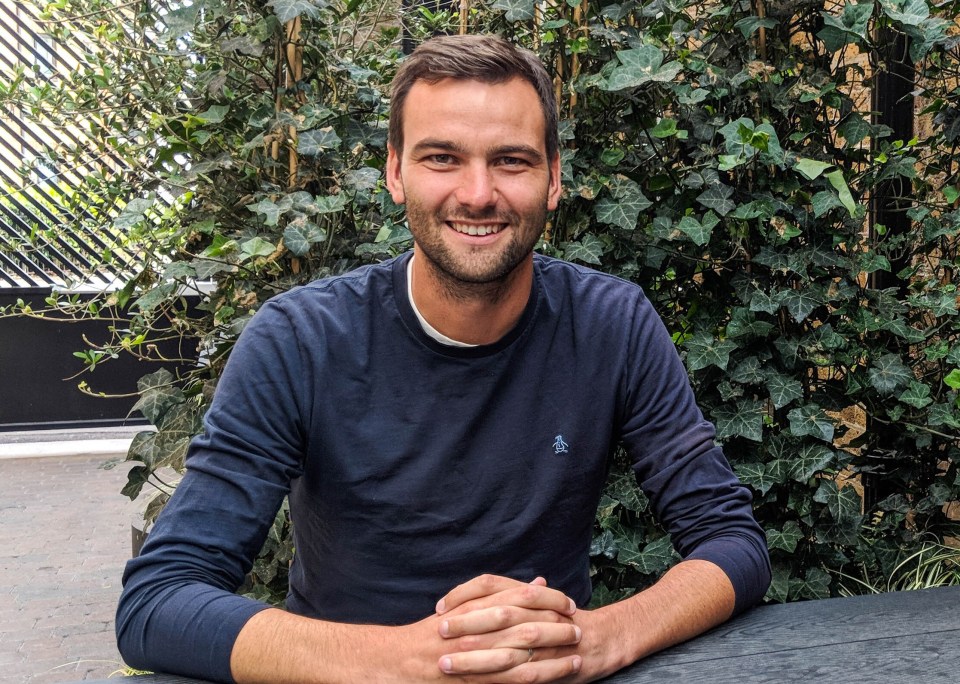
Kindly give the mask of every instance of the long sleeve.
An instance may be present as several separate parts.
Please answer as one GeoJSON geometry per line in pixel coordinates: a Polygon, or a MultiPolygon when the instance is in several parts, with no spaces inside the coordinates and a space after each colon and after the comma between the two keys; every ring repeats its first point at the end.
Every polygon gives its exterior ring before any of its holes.
{"type": "Polygon", "coordinates": [[[292,479],[300,473],[302,435],[298,418],[304,409],[296,392],[302,373],[297,346],[280,332],[288,328],[283,311],[269,303],[257,314],[239,339],[219,384],[213,404],[204,419],[205,433],[191,444],[186,473],[152,530],[140,556],[128,562],[123,578],[124,588],[118,607],[116,622],[118,645],[125,661],[132,667],[231,682],[229,662],[234,640],[248,619],[268,606],[234,594],[252,565],[292,479]]]}
{"type": "Polygon", "coordinates": [[[735,476],[715,439],[715,428],[698,410],[686,373],[669,335],[648,301],[644,299],[638,303],[634,313],[634,346],[630,354],[631,362],[624,374],[624,393],[628,410],[621,437],[633,459],[637,479],[650,501],[654,512],[670,534],[674,546],[685,559],[710,560],[724,570],[736,591],[736,613],[762,600],[770,581],[771,573],[764,533],[753,517],[751,493],[735,476]]]}

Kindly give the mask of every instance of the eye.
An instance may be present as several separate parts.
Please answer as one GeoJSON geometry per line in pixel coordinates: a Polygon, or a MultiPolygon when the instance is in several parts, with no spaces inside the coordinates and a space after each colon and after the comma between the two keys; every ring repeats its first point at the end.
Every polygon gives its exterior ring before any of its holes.
{"type": "Polygon", "coordinates": [[[448,165],[454,163],[455,159],[452,155],[444,153],[430,155],[429,160],[433,163],[440,165],[448,165]]]}
{"type": "Polygon", "coordinates": [[[500,163],[502,166],[513,167],[518,167],[523,166],[527,164],[526,160],[516,157],[512,157],[509,156],[501,158],[500,163]]]}

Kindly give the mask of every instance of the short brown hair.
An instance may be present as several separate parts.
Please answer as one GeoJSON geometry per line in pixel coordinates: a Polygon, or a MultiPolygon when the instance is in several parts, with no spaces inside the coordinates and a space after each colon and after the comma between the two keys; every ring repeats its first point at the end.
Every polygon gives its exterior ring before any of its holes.
{"type": "Polygon", "coordinates": [[[409,91],[418,80],[433,84],[447,78],[462,80],[473,79],[492,84],[505,82],[517,76],[531,84],[537,93],[545,119],[545,145],[548,159],[553,159],[558,153],[558,118],[555,98],[550,77],[542,63],[531,51],[515,46],[501,37],[489,35],[457,35],[431,38],[420,45],[401,65],[392,83],[391,92],[391,108],[389,120],[389,142],[399,153],[403,146],[403,107],[409,91]]]}

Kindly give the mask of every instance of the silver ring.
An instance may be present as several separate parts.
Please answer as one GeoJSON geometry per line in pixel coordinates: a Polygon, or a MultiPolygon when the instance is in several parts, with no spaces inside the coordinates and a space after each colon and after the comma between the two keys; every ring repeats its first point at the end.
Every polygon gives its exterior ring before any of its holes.
{"type": "Polygon", "coordinates": [[[528,648],[528,658],[527,662],[530,662],[533,658],[534,653],[534,649],[530,648],[528,648]]]}

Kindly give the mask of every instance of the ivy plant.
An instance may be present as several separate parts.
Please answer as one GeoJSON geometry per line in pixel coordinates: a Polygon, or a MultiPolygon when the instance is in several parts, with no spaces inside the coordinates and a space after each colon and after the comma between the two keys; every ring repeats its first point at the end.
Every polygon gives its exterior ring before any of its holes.
{"type": "MultiPolygon", "coordinates": [[[[298,284],[396,254],[411,246],[402,214],[383,187],[388,83],[402,55],[401,46],[437,31],[497,32],[538,52],[554,75],[560,108],[564,197],[537,249],[641,283],[672,332],[698,398],[738,476],[751,488],[775,566],[770,601],[837,596],[850,575],[878,585],[906,555],[957,534],[953,503],[960,499],[960,322],[956,287],[960,121],[959,46],[952,27],[958,3],[903,0],[792,4],[678,0],[541,4],[528,0],[495,0],[473,4],[464,18],[447,6],[402,9],[380,0],[201,0],[131,5],[119,13],[103,0],[60,0],[47,7],[53,30],[84,34],[95,48],[72,79],[44,92],[3,90],[41,119],[99,104],[96,126],[102,146],[125,163],[126,173],[97,178],[99,196],[123,200],[94,215],[98,226],[121,230],[142,267],[102,303],[126,314],[106,352],[151,356],[151,338],[159,333],[183,335],[196,350],[197,364],[153,372],[141,379],[138,409],[158,430],[137,436],[127,457],[135,463],[125,495],[159,492],[146,509],[148,520],[160,510],[172,486],[161,474],[183,469],[183,459],[237,335],[265,299],[298,284]],[[870,97],[897,59],[915,76],[918,119],[909,136],[871,108],[870,97]],[[905,215],[908,231],[878,223],[881,199],[905,215]],[[887,50],[893,36],[905,54],[887,50]]],[[[620,454],[598,511],[592,554],[596,604],[647,586],[677,559],[620,454]]],[[[282,512],[254,571],[253,594],[281,601],[290,553],[286,512],[282,512]]]]}

